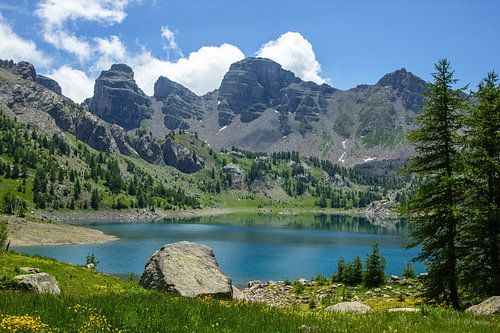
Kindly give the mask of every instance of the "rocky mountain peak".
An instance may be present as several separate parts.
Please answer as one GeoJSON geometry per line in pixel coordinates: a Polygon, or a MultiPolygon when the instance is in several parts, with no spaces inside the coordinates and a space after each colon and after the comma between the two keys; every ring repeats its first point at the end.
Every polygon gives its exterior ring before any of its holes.
{"type": "Polygon", "coordinates": [[[196,119],[201,119],[203,113],[203,109],[201,105],[201,98],[191,91],[182,85],[162,76],[161,75],[154,85],[154,98],[162,103],[161,110],[164,116],[164,124],[168,129],[173,130],[178,128],[183,129],[188,129],[190,126],[187,120],[196,119]]]}
{"type": "Polygon", "coordinates": [[[131,68],[124,64],[113,64],[109,70],[103,71],[96,81],[94,88],[94,95],[89,104],[91,111],[106,121],[119,125],[128,130],[139,127],[141,120],[150,118],[152,113],[151,105],[151,101],[137,85],[134,79],[134,74],[131,68]]]}
{"type": "Polygon", "coordinates": [[[281,97],[281,90],[292,83],[297,83],[301,81],[291,71],[285,70],[277,63],[269,59],[249,57],[242,60],[231,65],[229,70],[224,77],[219,90],[219,125],[224,126],[232,122],[235,116],[239,114],[242,122],[249,122],[257,118],[264,112],[266,108],[279,104],[281,97]]]}
{"type": "Polygon", "coordinates": [[[391,73],[384,75],[377,83],[377,85],[382,86],[390,86],[396,90],[400,91],[403,90],[408,90],[413,92],[422,93],[426,89],[427,83],[423,80],[417,76],[403,68],[402,68],[391,73]]]}

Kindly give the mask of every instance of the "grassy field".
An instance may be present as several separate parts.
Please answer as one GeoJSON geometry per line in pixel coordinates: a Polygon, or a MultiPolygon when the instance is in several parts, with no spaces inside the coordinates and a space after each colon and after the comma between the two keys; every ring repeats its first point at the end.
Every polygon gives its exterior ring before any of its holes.
{"type": "Polygon", "coordinates": [[[39,295],[5,290],[0,292],[0,332],[427,332],[497,332],[500,325],[500,317],[482,317],[478,318],[465,314],[443,309],[431,308],[420,314],[404,313],[391,313],[380,311],[365,315],[332,314],[320,310],[312,311],[295,308],[273,308],[258,304],[207,298],[189,299],[173,295],[148,291],[139,287],[136,282],[105,275],[79,267],[60,263],[46,258],[26,256],[13,253],[2,253],[0,257],[0,275],[10,277],[17,275],[16,267],[23,266],[37,267],[55,276],[59,282],[62,292],[61,296],[39,295]]]}

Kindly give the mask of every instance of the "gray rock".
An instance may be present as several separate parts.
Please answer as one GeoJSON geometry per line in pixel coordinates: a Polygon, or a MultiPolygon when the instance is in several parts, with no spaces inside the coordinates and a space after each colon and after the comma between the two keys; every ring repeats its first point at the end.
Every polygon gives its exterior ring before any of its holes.
{"type": "Polygon", "coordinates": [[[248,300],[247,296],[239,289],[234,286],[232,286],[233,299],[237,300],[244,301],[248,300]]]}
{"type": "Polygon", "coordinates": [[[185,241],[166,245],[154,253],[147,262],[144,272],[140,280],[140,284],[144,287],[148,289],[172,291],[187,297],[194,297],[204,295],[211,295],[217,297],[228,298],[232,297],[233,292],[231,279],[222,272],[215,258],[213,251],[205,245],[185,241]]]}
{"type": "Polygon", "coordinates": [[[500,314],[500,296],[493,296],[478,304],[470,307],[465,310],[466,312],[471,313],[475,315],[485,315],[500,314]]]}
{"type": "Polygon", "coordinates": [[[42,75],[36,75],[36,82],[48,89],[56,93],[57,94],[62,95],[62,91],[60,86],[57,81],[54,80],[50,78],[46,77],[42,75]]]}
{"type": "Polygon", "coordinates": [[[231,180],[230,184],[226,184],[226,188],[231,189],[237,189],[239,190],[243,189],[244,174],[244,170],[242,169],[237,165],[235,164],[231,163],[223,167],[223,172],[231,175],[231,180]]]}
{"type": "Polygon", "coordinates": [[[21,272],[30,273],[28,274],[40,273],[40,269],[39,268],[25,267],[20,267],[19,270],[21,272]]]}
{"type": "Polygon", "coordinates": [[[140,123],[143,119],[150,119],[153,112],[151,108],[151,101],[137,85],[134,79],[134,74],[132,70],[129,66],[122,64],[114,64],[109,71],[103,71],[96,81],[94,89],[94,95],[90,101],[89,106],[92,112],[101,118],[111,123],[117,124],[128,130],[139,127],[140,123]]]}
{"type": "Polygon", "coordinates": [[[140,157],[150,163],[154,164],[158,164],[162,162],[163,157],[162,153],[162,149],[159,143],[155,140],[149,136],[142,136],[135,142],[135,146],[136,150],[140,157]]]}
{"type": "Polygon", "coordinates": [[[199,171],[203,169],[205,165],[204,159],[194,154],[184,147],[180,145],[175,143],[169,136],[165,141],[162,146],[163,156],[165,164],[172,166],[184,173],[193,173],[199,171]]]}
{"type": "Polygon", "coordinates": [[[33,274],[21,275],[15,277],[16,281],[17,279],[21,290],[30,291],[34,292],[39,293],[60,294],[60,291],[57,280],[53,276],[46,273],[37,273],[33,274]]]}
{"type": "Polygon", "coordinates": [[[166,127],[171,130],[178,129],[188,130],[190,126],[188,120],[194,119],[198,120],[202,119],[203,113],[202,99],[183,86],[166,78],[161,75],[154,85],[154,96],[156,100],[161,101],[163,105],[161,110],[164,115],[164,122],[166,127]]]}
{"type": "Polygon", "coordinates": [[[398,282],[400,286],[401,285],[404,286],[408,284],[408,280],[406,278],[402,278],[404,279],[400,279],[398,282]]]}
{"type": "Polygon", "coordinates": [[[363,314],[367,313],[372,312],[372,308],[358,301],[355,301],[351,302],[344,302],[333,305],[331,305],[325,308],[325,311],[332,312],[353,313],[359,313],[363,314]]]}

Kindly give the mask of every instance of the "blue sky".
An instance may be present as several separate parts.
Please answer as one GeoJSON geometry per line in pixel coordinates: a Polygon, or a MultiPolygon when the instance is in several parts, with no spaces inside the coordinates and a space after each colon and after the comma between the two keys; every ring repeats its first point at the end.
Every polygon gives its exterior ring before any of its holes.
{"type": "Polygon", "coordinates": [[[0,44],[0,58],[12,58],[18,61],[25,59],[36,64],[38,72],[55,78],[62,85],[63,93],[77,101],[81,101],[92,94],[93,82],[100,72],[115,62],[125,62],[133,67],[139,85],[146,93],[151,94],[153,85],[159,75],[165,75],[200,94],[217,88],[230,64],[246,56],[260,55],[272,58],[304,79],[320,83],[326,82],[340,89],[347,89],[362,83],[373,83],[386,73],[404,67],[428,81],[435,62],[444,56],[450,60],[463,84],[470,83],[473,88],[489,70],[500,71],[500,24],[498,18],[500,11],[500,1],[433,0],[271,1],[225,1],[221,0],[199,1],[123,0],[54,0],[26,1],[2,0],[0,4],[0,32],[3,40],[0,44]]]}

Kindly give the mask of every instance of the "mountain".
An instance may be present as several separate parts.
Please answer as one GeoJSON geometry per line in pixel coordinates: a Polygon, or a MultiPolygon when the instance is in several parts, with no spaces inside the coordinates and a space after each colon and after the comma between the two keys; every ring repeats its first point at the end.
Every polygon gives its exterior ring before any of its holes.
{"type": "MultiPolygon", "coordinates": [[[[295,151],[281,151],[270,154],[235,148],[219,151],[200,136],[212,133],[215,138],[227,136],[226,131],[240,126],[241,132],[255,130],[255,124],[274,116],[286,115],[289,134],[307,137],[308,131],[295,133],[295,123],[320,123],[322,115],[330,112],[328,101],[339,91],[330,87],[302,81],[269,60],[249,59],[245,62],[234,64],[219,89],[204,96],[197,96],[184,87],[166,78],[158,78],[153,97],[149,97],[137,88],[132,70],[127,65],[114,65],[96,81],[96,95],[84,104],[76,104],[62,95],[54,81],[39,76],[33,66],[26,62],[0,61],[0,201],[10,203],[2,209],[20,214],[33,209],[99,209],[152,208],[162,210],[208,207],[254,207],[277,204],[281,207],[296,207],[298,199],[305,207],[358,208],[377,207],[376,201],[403,199],[408,179],[386,171],[399,165],[399,161],[367,164],[358,169],[342,167],[330,161],[312,156],[303,156],[295,151]],[[139,129],[132,125],[135,115],[141,119],[139,129]],[[219,121],[228,124],[220,127],[219,121]],[[222,114],[225,109],[229,116],[222,114]]],[[[283,138],[279,124],[275,129],[279,134],[276,139],[283,138]]],[[[241,143],[249,145],[262,143],[253,141],[241,143]]],[[[401,90],[401,97],[408,92],[401,90]]]]}
{"type": "Polygon", "coordinates": [[[123,81],[125,86],[136,87],[129,70],[127,75],[112,74],[114,86],[106,82],[110,72],[118,72],[117,68],[103,72],[96,82],[95,94],[89,106],[93,113],[108,121],[122,126],[127,130],[143,128],[159,140],[171,131],[180,129],[197,132],[199,136],[213,147],[228,149],[234,146],[246,150],[269,152],[295,150],[306,156],[313,156],[349,165],[375,160],[402,159],[412,154],[412,148],[405,140],[405,132],[413,126],[413,118],[419,114],[427,83],[404,68],[385,75],[375,85],[361,85],[348,90],[338,90],[329,85],[303,81],[274,61],[263,58],[247,58],[231,65],[224,77],[219,88],[203,96],[198,96],[185,87],[162,76],[155,84],[154,93],[149,104],[141,90],[125,89],[128,95],[121,90],[115,94],[116,81],[123,81]],[[129,102],[139,95],[141,104],[129,102]],[[103,87],[109,87],[108,93],[102,93],[103,87]]]}
{"type": "Polygon", "coordinates": [[[20,62],[16,64],[11,61],[0,60],[0,108],[2,112],[36,128],[46,135],[63,135],[69,133],[98,151],[122,154],[126,156],[139,157],[152,164],[163,164],[172,166],[185,173],[192,173],[204,168],[204,158],[197,158],[189,149],[166,138],[155,138],[144,132],[137,133],[125,130],[141,123],[138,119],[146,119],[152,115],[151,101],[135,84],[132,71],[127,65],[113,65],[110,71],[103,72],[96,82],[95,97],[87,103],[93,108],[94,115],[85,105],[78,105],[60,94],[58,90],[59,85],[53,80],[39,76],[32,65],[26,62],[20,62]]]}

